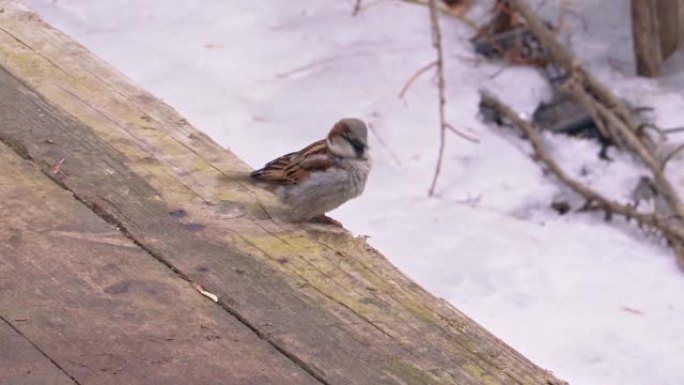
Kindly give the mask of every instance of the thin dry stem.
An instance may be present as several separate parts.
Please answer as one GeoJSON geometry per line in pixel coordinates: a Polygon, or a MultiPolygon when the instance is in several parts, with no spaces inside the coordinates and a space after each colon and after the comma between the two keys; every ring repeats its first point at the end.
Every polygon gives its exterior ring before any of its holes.
{"type": "MultiPolygon", "coordinates": [[[[432,180],[429,190],[429,196],[434,196],[438,180],[441,173],[446,143],[446,131],[449,130],[461,137],[472,142],[478,143],[478,140],[467,135],[459,131],[447,122],[445,110],[446,104],[444,66],[441,30],[439,24],[439,12],[437,6],[436,0],[428,0],[429,12],[432,35],[432,43],[437,55],[435,62],[431,63],[416,73],[415,77],[419,76],[420,74],[433,66],[436,67],[438,87],[439,109],[439,146],[438,155],[432,180]]],[[[410,78],[408,87],[412,82],[410,78]]]]}
{"type": "Polygon", "coordinates": [[[670,134],[684,132],[684,127],[676,127],[674,128],[664,129],[660,130],[665,134],[670,134]]]}
{"type": "Polygon", "coordinates": [[[436,65],[438,85],[439,105],[439,119],[440,123],[439,136],[439,147],[438,156],[433,177],[429,191],[429,196],[434,196],[435,190],[442,166],[446,141],[446,130],[445,107],[446,102],[445,95],[445,86],[443,60],[443,53],[441,39],[441,32],[439,24],[439,18],[437,9],[436,0],[429,0],[429,12],[432,30],[432,42],[437,54],[436,65]]]}
{"type": "Polygon", "coordinates": [[[446,123],[446,129],[447,129],[458,136],[473,143],[477,144],[480,142],[479,139],[468,135],[460,131],[453,127],[450,123],[446,123]]]}
{"type": "Polygon", "coordinates": [[[437,65],[437,61],[433,61],[422,67],[415,72],[407,81],[402,88],[399,94],[399,98],[403,99],[406,93],[417,79],[423,74],[437,65]]]}
{"type": "Polygon", "coordinates": [[[672,160],[677,154],[683,150],[684,150],[684,144],[680,144],[679,146],[670,152],[662,159],[661,164],[661,170],[664,172],[665,169],[670,160],[672,160]]]}

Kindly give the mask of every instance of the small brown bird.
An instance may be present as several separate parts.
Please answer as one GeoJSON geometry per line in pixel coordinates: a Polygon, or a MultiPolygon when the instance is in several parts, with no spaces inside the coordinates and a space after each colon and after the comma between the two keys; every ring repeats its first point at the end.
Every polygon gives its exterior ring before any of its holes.
{"type": "Polygon", "coordinates": [[[338,221],[324,215],[351,199],[358,197],[363,191],[372,165],[367,140],[367,127],[363,121],[353,118],[339,120],[332,128],[326,139],[317,141],[299,151],[284,155],[268,163],[263,168],[250,173],[252,178],[278,186],[276,192],[280,199],[292,208],[291,219],[297,221],[306,221],[313,220],[321,222],[340,225],[338,221]]]}

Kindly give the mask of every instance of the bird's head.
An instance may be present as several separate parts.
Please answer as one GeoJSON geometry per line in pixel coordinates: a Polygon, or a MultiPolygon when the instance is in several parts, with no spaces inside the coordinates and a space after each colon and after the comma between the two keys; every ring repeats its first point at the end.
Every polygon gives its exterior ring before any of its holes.
{"type": "Polygon", "coordinates": [[[367,127],[363,121],[355,118],[346,118],[337,122],[331,130],[327,138],[327,145],[331,152],[336,155],[345,158],[368,159],[367,127]]]}

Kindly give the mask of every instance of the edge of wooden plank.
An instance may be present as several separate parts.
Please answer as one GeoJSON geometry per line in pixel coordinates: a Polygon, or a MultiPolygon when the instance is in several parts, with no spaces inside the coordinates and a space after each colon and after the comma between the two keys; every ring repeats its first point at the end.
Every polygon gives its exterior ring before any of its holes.
{"type": "Polygon", "coordinates": [[[7,320],[0,316],[0,361],[4,367],[0,372],[0,385],[78,385],[75,381],[56,363],[22,334],[7,320]]]}

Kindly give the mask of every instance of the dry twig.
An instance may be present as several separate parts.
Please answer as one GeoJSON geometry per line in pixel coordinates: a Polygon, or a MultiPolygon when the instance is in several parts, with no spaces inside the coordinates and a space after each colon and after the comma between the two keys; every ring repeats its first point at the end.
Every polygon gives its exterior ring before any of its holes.
{"type": "Polygon", "coordinates": [[[401,91],[400,98],[415,80],[415,79],[430,68],[436,67],[439,105],[439,145],[438,156],[433,177],[429,191],[429,196],[434,196],[437,183],[441,172],[446,144],[446,131],[448,130],[467,140],[478,143],[477,139],[473,138],[468,135],[461,132],[455,128],[446,121],[445,107],[446,103],[445,88],[444,66],[441,30],[439,24],[439,13],[436,0],[428,0],[429,12],[431,26],[433,47],[435,48],[437,57],[435,61],[417,71],[407,83],[401,91]]]}
{"type": "Polygon", "coordinates": [[[660,130],[665,134],[670,134],[684,132],[684,127],[676,127],[674,128],[664,129],[660,130]]]}
{"type": "Polygon", "coordinates": [[[670,160],[671,160],[679,153],[683,150],[684,150],[684,144],[681,144],[678,146],[673,150],[664,156],[661,162],[661,171],[664,172],[666,167],[670,160]]]}
{"type": "Polygon", "coordinates": [[[453,127],[450,123],[446,123],[445,129],[446,128],[447,129],[456,135],[466,140],[476,144],[480,142],[478,138],[473,137],[462,132],[453,127]]]}
{"type": "Polygon", "coordinates": [[[440,174],[443,161],[446,137],[446,130],[445,107],[446,102],[445,95],[445,86],[443,60],[443,54],[441,42],[441,33],[437,8],[436,0],[429,0],[429,11],[432,30],[432,42],[437,54],[436,66],[438,81],[439,106],[440,134],[438,157],[433,177],[429,191],[429,195],[433,196],[435,191],[436,185],[440,174]]]}
{"type": "Polygon", "coordinates": [[[403,99],[406,93],[417,79],[423,74],[429,70],[437,65],[437,61],[432,61],[418,70],[410,77],[402,88],[399,94],[399,99],[403,99]]]}
{"type": "Polygon", "coordinates": [[[535,159],[542,163],[546,169],[565,185],[587,200],[587,206],[597,206],[608,213],[621,215],[629,219],[635,219],[640,226],[656,229],[666,238],[677,254],[684,246],[684,225],[680,217],[672,216],[663,216],[656,212],[646,213],[639,212],[635,207],[627,204],[622,204],[607,197],[574,179],[568,175],[548,152],[538,131],[531,123],[523,119],[509,107],[491,95],[483,93],[482,98],[483,105],[493,110],[500,116],[521,130],[532,145],[535,159]]]}
{"type": "Polygon", "coordinates": [[[640,214],[607,200],[591,191],[583,190],[560,176],[561,180],[589,199],[598,203],[608,211],[634,218],[643,224],[659,229],[672,244],[674,250],[681,250],[684,243],[684,206],[672,183],[667,179],[656,151],[656,146],[653,141],[635,120],[629,108],[607,88],[581,67],[569,51],[557,41],[553,35],[531,9],[524,0],[504,0],[513,10],[525,20],[526,25],[548,51],[554,63],[565,72],[565,81],[561,88],[576,99],[592,117],[600,129],[610,137],[619,146],[632,152],[650,171],[658,193],[665,201],[670,216],[665,219],[655,215],[640,214]]]}

